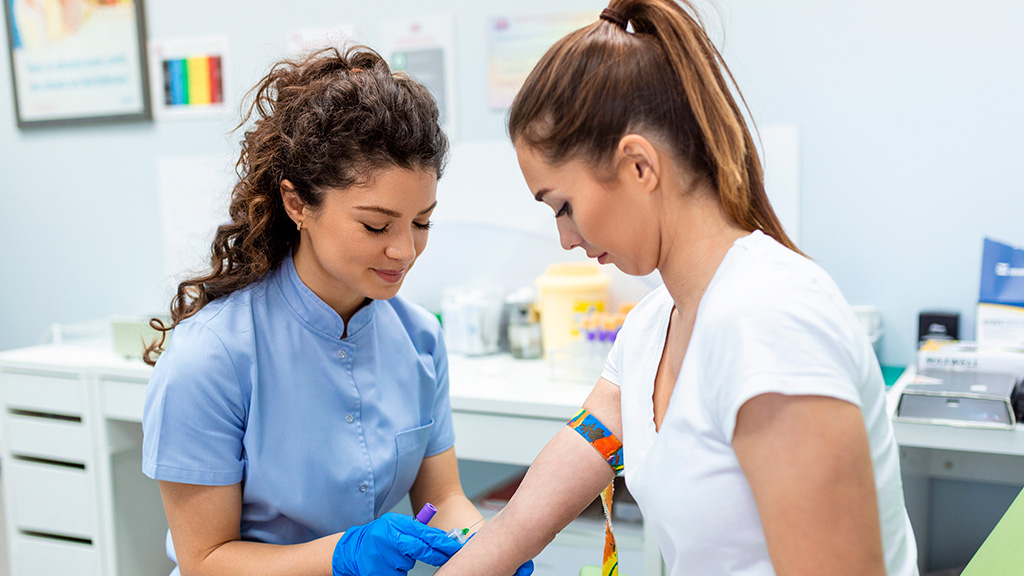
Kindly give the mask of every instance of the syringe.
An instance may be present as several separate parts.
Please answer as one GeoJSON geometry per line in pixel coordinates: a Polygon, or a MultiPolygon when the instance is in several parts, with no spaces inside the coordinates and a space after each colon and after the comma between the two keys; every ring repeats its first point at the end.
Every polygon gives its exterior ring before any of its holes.
{"type": "Polygon", "coordinates": [[[498,510],[493,510],[488,515],[481,518],[470,526],[465,528],[454,528],[446,535],[449,537],[458,540],[460,544],[464,544],[470,537],[470,530],[480,523],[490,518],[500,511],[498,510]]]}
{"type": "Polygon", "coordinates": [[[468,539],[469,528],[454,528],[446,535],[450,538],[457,540],[460,544],[464,544],[468,539]]]}

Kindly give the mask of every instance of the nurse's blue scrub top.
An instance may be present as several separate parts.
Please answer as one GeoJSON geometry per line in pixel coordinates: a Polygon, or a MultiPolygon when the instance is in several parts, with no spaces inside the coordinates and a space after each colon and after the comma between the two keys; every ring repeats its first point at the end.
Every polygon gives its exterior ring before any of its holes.
{"type": "MultiPolygon", "coordinates": [[[[300,281],[290,256],[281,265],[255,284],[214,301],[176,327],[168,347],[155,366],[148,389],[144,413],[143,473],[154,479],[200,485],[242,485],[241,539],[276,544],[301,543],[367,523],[391,509],[410,489],[423,458],[452,448],[454,441],[449,397],[447,356],[438,320],[425,310],[398,297],[365,305],[351,318],[347,335],[341,317],[300,281]]],[[[173,548],[168,537],[168,554],[174,560],[173,548]]]]}

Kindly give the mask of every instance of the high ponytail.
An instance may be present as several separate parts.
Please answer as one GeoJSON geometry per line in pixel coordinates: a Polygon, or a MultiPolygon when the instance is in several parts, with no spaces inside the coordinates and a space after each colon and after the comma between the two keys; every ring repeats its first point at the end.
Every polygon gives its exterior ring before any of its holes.
{"type": "Polygon", "coordinates": [[[631,132],[655,134],[695,175],[709,183],[716,192],[726,214],[738,225],[749,231],[760,229],[794,251],[800,252],[783,229],[765,194],[762,170],[754,142],[729,84],[743,100],[728,67],[707,35],[696,11],[687,0],[612,0],[607,9],[616,17],[602,19],[559,40],[545,55],[530,74],[513,103],[509,117],[509,134],[514,142],[521,142],[540,151],[549,161],[556,164],[578,156],[598,166],[612,156],[621,138],[631,132]],[[630,24],[634,33],[626,32],[618,18],[630,24]]]}

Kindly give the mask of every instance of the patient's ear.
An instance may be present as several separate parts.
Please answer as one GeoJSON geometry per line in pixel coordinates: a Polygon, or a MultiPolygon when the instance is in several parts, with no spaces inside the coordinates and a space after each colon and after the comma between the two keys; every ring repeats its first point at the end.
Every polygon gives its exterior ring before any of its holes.
{"type": "Polygon", "coordinates": [[[621,138],[616,153],[619,172],[619,180],[624,183],[630,188],[649,193],[657,189],[660,179],[662,167],[661,158],[656,147],[644,136],[636,134],[627,134],[621,138]]]}

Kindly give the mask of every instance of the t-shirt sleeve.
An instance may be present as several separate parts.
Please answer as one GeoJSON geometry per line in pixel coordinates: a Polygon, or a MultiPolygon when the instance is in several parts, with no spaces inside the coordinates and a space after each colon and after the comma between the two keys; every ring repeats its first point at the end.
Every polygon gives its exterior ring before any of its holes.
{"type": "Polygon", "coordinates": [[[148,386],[143,418],[143,472],[151,478],[182,483],[205,485],[231,485],[242,481],[244,470],[242,445],[247,413],[239,378],[233,360],[221,339],[208,327],[198,322],[187,322],[175,328],[169,347],[158,360],[148,386]]]}
{"type": "Polygon", "coordinates": [[[449,389],[449,378],[448,359],[445,342],[440,327],[438,327],[436,344],[433,352],[436,380],[436,389],[433,413],[434,424],[428,443],[425,458],[444,452],[454,446],[455,437],[452,419],[452,412],[449,389]]]}
{"type": "Polygon", "coordinates": [[[606,359],[601,375],[602,378],[615,385],[620,386],[622,358],[623,354],[623,333],[626,327],[623,327],[616,339],[606,359]]]}
{"type": "Polygon", "coordinates": [[[664,286],[660,286],[647,295],[628,313],[607,357],[601,376],[605,380],[621,387],[623,380],[627,356],[636,363],[642,357],[646,359],[647,351],[660,343],[660,338],[664,333],[664,328],[672,309],[673,303],[664,286]]]}
{"type": "Polygon", "coordinates": [[[829,290],[814,283],[787,291],[771,291],[766,295],[759,294],[733,308],[725,321],[719,322],[707,342],[703,343],[709,353],[707,380],[713,383],[715,392],[708,397],[711,401],[710,412],[728,441],[732,442],[738,412],[746,401],[763,394],[812,395],[833,397],[863,407],[858,386],[857,333],[847,318],[845,302],[829,290]]]}

